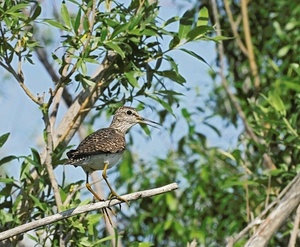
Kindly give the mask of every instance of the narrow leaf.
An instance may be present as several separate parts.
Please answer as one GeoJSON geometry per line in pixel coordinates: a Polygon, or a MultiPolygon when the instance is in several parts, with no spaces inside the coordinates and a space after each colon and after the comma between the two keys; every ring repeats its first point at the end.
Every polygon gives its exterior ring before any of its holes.
{"type": "Polygon", "coordinates": [[[194,52],[193,51],[182,48],[180,50],[185,52],[190,55],[203,62],[209,66],[210,66],[206,61],[206,60],[194,52]]]}
{"type": "Polygon", "coordinates": [[[179,26],[179,30],[178,33],[179,39],[185,39],[187,34],[188,33],[189,33],[192,28],[192,27],[194,20],[194,12],[190,10],[186,11],[180,20],[179,26]]]}
{"type": "Polygon", "coordinates": [[[65,31],[66,31],[70,30],[65,26],[59,22],[56,21],[51,19],[45,19],[44,22],[48,23],[50,25],[65,31]]]}
{"type": "Polygon", "coordinates": [[[156,73],[161,76],[166,77],[172,80],[181,84],[185,83],[186,81],[184,77],[183,77],[179,74],[174,71],[170,70],[165,70],[167,71],[157,71],[156,73]]]}
{"type": "Polygon", "coordinates": [[[103,43],[111,49],[118,53],[122,58],[125,58],[125,54],[119,45],[110,41],[106,41],[108,42],[103,43]]]}
{"type": "Polygon", "coordinates": [[[62,3],[61,8],[61,14],[65,24],[68,28],[71,28],[71,20],[68,9],[67,8],[65,3],[62,3]]]}
{"type": "Polygon", "coordinates": [[[1,136],[0,137],[0,148],[4,145],[8,138],[10,134],[9,132],[7,133],[6,133],[1,136]]]}
{"type": "Polygon", "coordinates": [[[206,7],[202,7],[199,12],[197,26],[204,26],[208,25],[209,17],[208,13],[208,9],[206,7]]]}
{"type": "Polygon", "coordinates": [[[125,75],[128,80],[129,83],[134,87],[138,88],[140,87],[137,80],[134,75],[134,71],[130,71],[132,72],[126,72],[125,75]]]}
{"type": "Polygon", "coordinates": [[[18,159],[18,157],[11,155],[9,156],[7,156],[1,159],[0,162],[0,166],[11,161],[15,159],[18,159]]]}
{"type": "Polygon", "coordinates": [[[213,29],[212,27],[206,26],[197,26],[197,27],[191,30],[187,35],[187,40],[190,41],[198,40],[199,38],[204,36],[208,31],[212,31],[213,29]]]}

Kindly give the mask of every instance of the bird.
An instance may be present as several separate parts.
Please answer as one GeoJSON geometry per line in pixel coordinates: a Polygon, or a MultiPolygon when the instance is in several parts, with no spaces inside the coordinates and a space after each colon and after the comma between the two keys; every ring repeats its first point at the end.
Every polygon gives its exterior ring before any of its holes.
{"type": "Polygon", "coordinates": [[[118,108],[109,127],[100,129],[90,134],[80,143],[76,149],[68,151],[67,154],[68,159],[65,164],[69,165],[80,166],[86,174],[86,187],[94,196],[98,201],[103,201],[91,187],[89,181],[89,174],[98,170],[102,170],[102,176],[110,190],[111,196],[127,203],[129,203],[117,194],[113,189],[109,182],[106,174],[107,170],[117,164],[126,149],[125,135],[131,127],[139,123],[148,125],[157,128],[158,123],[140,116],[135,108],[127,106],[123,106],[118,108]]]}

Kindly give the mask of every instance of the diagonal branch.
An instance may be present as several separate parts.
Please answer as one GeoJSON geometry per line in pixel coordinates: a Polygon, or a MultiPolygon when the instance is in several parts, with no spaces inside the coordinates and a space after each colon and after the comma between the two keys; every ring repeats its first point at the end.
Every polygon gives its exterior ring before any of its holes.
{"type": "Polygon", "coordinates": [[[234,20],[229,4],[229,0],[224,0],[224,5],[228,18],[233,34],[236,40],[237,44],[243,53],[248,57],[248,51],[244,44],[243,43],[238,32],[238,26],[234,20]]]}
{"type": "Polygon", "coordinates": [[[298,174],[294,183],[286,194],[280,201],[277,206],[263,222],[258,228],[245,245],[245,247],[263,247],[267,245],[271,238],[279,228],[286,220],[296,208],[300,203],[300,190],[299,192],[300,184],[300,174],[298,174]]]}
{"type": "Polygon", "coordinates": [[[247,7],[248,1],[246,0],[241,0],[241,8],[243,23],[244,32],[245,38],[245,42],[247,47],[248,53],[248,57],[252,75],[254,78],[254,87],[257,89],[259,89],[260,85],[260,80],[258,72],[257,65],[255,59],[254,51],[252,42],[251,37],[251,33],[250,29],[248,11],[247,7]]]}
{"type": "MultiPolygon", "coordinates": [[[[80,214],[112,206],[119,204],[124,202],[114,199],[113,200],[109,200],[102,202],[93,203],[75,208],[50,216],[28,223],[0,233],[0,240],[4,240],[12,237],[43,226],[74,216],[80,214]]],[[[178,189],[178,185],[176,183],[172,183],[161,187],[142,191],[136,192],[121,196],[127,201],[132,201],[137,200],[141,198],[151,197],[157,195],[169,192],[178,189]]]]}
{"type": "Polygon", "coordinates": [[[298,179],[299,179],[299,175],[298,175],[294,177],[294,178],[280,193],[275,200],[266,207],[255,219],[251,222],[240,232],[234,237],[232,237],[228,238],[226,247],[233,247],[235,242],[236,242],[246,235],[254,226],[259,225],[263,222],[263,219],[267,214],[270,210],[280,203],[281,199],[288,193],[295,184],[298,179]]]}

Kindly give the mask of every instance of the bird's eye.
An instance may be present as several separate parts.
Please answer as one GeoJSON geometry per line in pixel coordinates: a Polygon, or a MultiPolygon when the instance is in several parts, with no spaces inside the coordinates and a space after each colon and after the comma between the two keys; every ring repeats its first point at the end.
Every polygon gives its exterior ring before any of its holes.
{"type": "Polygon", "coordinates": [[[131,115],[132,113],[131,109],[130,111],[129,109],[126,113],[128,114],[126,115],[131,115]]]}

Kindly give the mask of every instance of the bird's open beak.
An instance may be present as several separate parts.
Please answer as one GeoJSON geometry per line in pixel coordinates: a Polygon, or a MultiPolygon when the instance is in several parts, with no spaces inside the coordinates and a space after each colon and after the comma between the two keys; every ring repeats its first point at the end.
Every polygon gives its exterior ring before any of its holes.
{"type": "Polygon", "coordinates": [[[146,124],[152,127],[159,129],[157,126],[154,125],[158,125],[160,126],[162,125],[154,121],[141,117],[138,119],[139,123],[141,123],[146,124]]]}

